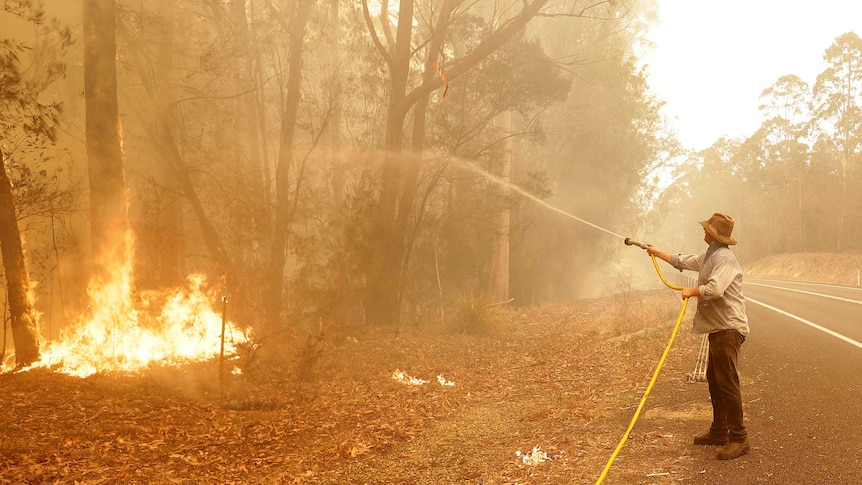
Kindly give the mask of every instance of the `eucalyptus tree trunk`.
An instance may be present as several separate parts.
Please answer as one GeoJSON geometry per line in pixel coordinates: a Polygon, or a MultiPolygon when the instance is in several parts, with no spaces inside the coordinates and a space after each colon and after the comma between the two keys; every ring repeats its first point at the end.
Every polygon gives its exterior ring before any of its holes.
{"type": "MultiPolygon", "coordinates": [[[[342,98],[343,92],[340,74],[337,70],[333,73],[335,85],[332,116],[329,135],[330,165],[331,210],[334,215],[338,214],[344,200],[345,168],[345,157],[342,152],[344,144],[341,129],[343,105],[342,98]]],[[[341,65],[340,39],[341,23],[339,8],[339,0],[329,0],[328,18],[326,36],[329,41],[327,53],[329,65],[337,67],[341,65]]]]}
{"type": "Polygon", "coordinates": [[[109,262],[124,260],[129,256],[126,241],[128,234],[128,221],[124,180],[117,92],[116,69],[115,1],[93,0],[84,0],[84,80],[86,107],[86,140],[90,196],[91,236],[94,264],[94,275],[105,277],[109,262]]]}
{"type": "Polygon", "coordinates": [[[38,329],[29,294],[29,277],[26,267],[16,215],[11,184],[6,172],[4,156],[0,149],[0,247],[7,286],[7,293],[16,358],[16,367],[20,368],[38,360],[40,356],[38,329]]]}
{"type": "MultiPolygon", "coordinates": [[[[510,229],[509,188],[501,185],[498,190],[500,200],[498,208],[493,217],[493,236],[489,283],[487,294],[487,299],[493,303],[505,302],[509,300],[509,267],[510,245],[510,229]]],[[[512,166],[512,141],[510,135],[512,131],[512,113],[509,109],[500,114],[500,123],[505,141],[503,145],[502,162],[500,178],[504,183],[510,183],[512,166]]]]}
{"type": "Polygon", "coordinates": [[[281,325],[280,315],[283,304],[284,270],[286,262],[289,229],[292,218],[292,207],[296,206],[299,195],[302,174],[297,172],[295,189],[291,201],[291,174],[295,169],[295,148],[294,143],[299,104],[301,96],[302,58],[306,28],[309,13],[313,4],[313,0],[296,0],[289,3],[291,9],[288,14],[289,35],[288,58],[288,68],[285,98],[281,113],[281,139],[275,175],[276,189],[276,199],[273,226],[273,233],[269,264],[264,283],[265,287],[265,307],[267,331],[278,331],[281,325]]]}
{"type": "MultiPolygon", "coordinates": [[[[181,252],[183,245],[183,227],[182,214],[184,207],[176,177],[166,164],[159,164],[155,176],[158,184],[168,190],[160,190],[157,230],[160,235],[152,251],[156,264],[156,280],[159,285],[168,287],[179,284],[181,276],[181,252]]],[[[163,21],[152,34],[158,35],[156,58],[159,65],[165,67],[174,65],[175,32],[173,19],[175,0],[159,0],[156,5],[156,9],[163,21]]],[[[164,69],[159,76],[153,78],[156,97],[160,102],[153,104],[156,109],[161,111],[172,105],[176,97],[172,88],[174,80],[170,70],[164,69]]]]}
{"type": "MultiPolygon", "coordinates": [[[[412,39],[415,4],[413,0],[399,1],[398,23],[393,44],[385,47],[377,36],[373,21],[368,14],[367,0],[363,0],[363,8],[366,13],[366,23],[380,52],[389,64],[390,79],[388,91],[389,99],[385,128],[384,149],[380,197],[374,216],[375,246],[371,251],[369,265],[372,269],[367,282],[365,292],[366,320],[374,324],[398,324],[400,320],[400,301],[406,262],[410,249],[411,240],[407,224],[413,207],[417,188],[413,180],[420,167],[412,165],[419,161],[416,139],[410,156],[404,157],[404,129],[411,108],[416,110],[414,122],[424,123],[424,114],[418,106],[435,89],[441,86],[442,82],[427,75],[429,66],[437,59],[430,56],[424,62],[426,76],[420,86],[408,91],[411,60],[413,53],[412,39]]],[[[461,58],[453,59],[447,76],[450,81],[467,72],[496,51],[507,41],[522,30],[548,1],[535,0],[523,4],[521,10],[507,21],[503,22],[470,52],[461,58]]],[[[435,34],[442,42],[451,13],[461,4],[460,0],[444,1],[435,34]]],[[[387,19],[383,18],[380,22],[385,25],[387,19]]],[[[428,50],[433,56],[434,49],[428,50]]]]}

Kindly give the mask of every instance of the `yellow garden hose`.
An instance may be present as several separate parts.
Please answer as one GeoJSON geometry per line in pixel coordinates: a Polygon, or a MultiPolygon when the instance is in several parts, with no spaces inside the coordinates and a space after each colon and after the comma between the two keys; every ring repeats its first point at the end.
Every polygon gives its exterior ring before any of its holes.
{"type": "MultiPolygon", "coordinates": [[[[595,485],[600,485],[607,476],[613,463],[626,442],[636,423],[651,391],[657,379],[661,369],[672,346],[687,308],[689,298],[684,298],[682,307],[672,332],[668,343],[658,363],[656,368],[627,429],[619,443],[614,450],[597,481],[595,485]]],[[[664,277],[659,267],[655,257],[651,255],[652,261],[659,276],[663,283],[670,288],[676,290],[682,290],[682,287],[671,285],[664,277]]],[[[640,247],[646,249],[645,245],[626,238],[624,244],[631,245],[635,245],[640,247]]]]}

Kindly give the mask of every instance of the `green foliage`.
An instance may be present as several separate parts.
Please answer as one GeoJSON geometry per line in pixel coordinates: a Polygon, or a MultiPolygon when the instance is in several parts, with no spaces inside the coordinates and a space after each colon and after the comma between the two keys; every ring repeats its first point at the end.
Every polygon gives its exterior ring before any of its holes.
{"type": "MultiPolygon", "coordinates": [[[[322,318],[334,325],[353,325],[364,320],[363,294],[373,271],[373,251],[383,243],[386,220],[374,219],[382,185],[378,175],[381,162],[392,157],[421,164],[414,205],[405,204],[407,249],[398,262],[399,304],[414,323],[435,321],[446,301],[463,300],[457,313],[459,332],[482,331],[492,319],[488,309],[465,295],[482,295],[487,285],[494,213],[506,206],[512,209],[512,282],[520,304],[576,296],[583,287],[578,273],[585,273],[602,247],[598,236],[514,195],[503,200],[497,185],[451,161],[464,160],[494,174],[506,154],[504,140],[514,140],[514,182],[536,196],[613,228],[628,219],[643,174],[661,148],[656,102],[647,94],[645,79],[632,55],[641,6],[627,1],[604,4],[588,13],[605,19],[549,17],[492,49],[475,67],[450,79],[445,100],[440,89],[430,94],[424,145],[410,154],[416,112],[408,109],[400,154],[383,153],[390,103],[391,52],[381,53],[372,40],[359,2],[314,3],[305,40],[297,124],[294,136],[285,138],[282,122],[289,90],[286,81],[290,10],[277,3],[255,11],[184,1],[143,3],[118,10],[118,78],[129,189],[139,237],[139,266],[147,284],[165,281],[155,275],[168,252],[178,271],[213,268],[201,235],[209,226],[219,237],[249,297],[240,304],[246,324],[259,324],[264,303],[261,275],[271,269],[275,175],[290,205],[279,329],[294,331],[322,318]],[[506,110],[514,113],[511,132],[500,128],[497,116],[506,110]],[[203,212],[189,211],[191,197],[199,199],[203,212]],[[191,187],[178,185],[176,173],[187,174],[191,187]],[[278,175],[274,169],[278,160],[290,160],[278,175]]],[[[440,62],[444,76],[500,26],[499,13],[466,4],[454,13],[438,59],[423,59],[438,20],[436,3],[420,1],[417,5],[407,90],[417,88],[427,60],[440,62]]],[[[384,49],[392,47],[385,28],[395,33],[391,19],[370,19],[384,49]]],[[[33,129],[51,133],[57,116],[41,116],[33,129]]],[[[9,48],[10,56],[23,58],[26,51],[9,48]]],[[[402,170],[396,174],[401,184],[410,183],[402,170]]],[[[299,360],[314,361],[311,349],[299,360]]]]}
{"type": "MultiPolygon", "coordinates": [[[[619,30],[611,27],[612,23],[592,23],[582,19],[576,29],[563,30],[562,25],[549,21],[537,24],[534,30],[549,34],[545,49],[550,57],[566,60],[564,66],[571,80],[571,87],[565,100],[551,105],[543,114],[543,124],[549,127],[544,144],[520,144],[516,170],[544,171],[548,180],[549,204],[607,228],[630,227],[637,210],[641,188],[648,170],[674,146],[665,137],[658,112],[659,102],[648,92],[645,74],[639,70],[632,53],[632,43],[639,31],[637,27],[619,30]]],[[[589,283],[590,272],[594,267],[605,266],[612,248],[604,234],[540,207],[527,203],[513,214],[520,230],[512,234],[511,293],[517,302],[525,304],[576,297],[598,291],[589,283]]]]}
{"type": "Polygon", "coordinates": [[[4,200],[13,207],[3,206],[6,224],[13,215],[18,220],[3,228],[6,238],[2,249],[7,288],[7,305],[10,313],[32,324],[22,325],[13,320],[18,364],[38,358],[38,314],[41,309],[31,307],[30,299],[19,297],[30,291],[31,281],[38,286],[53,277],[52,272],[60,263],[59,249],[68,241],[68,215],[74,207],[73,187],[59,184],[60,169],[53,164],[61,113],[60,103],[52,100],[50,88],[65,76],[65,66],[62,59],[73,42],[70,30],[53,19],[47,21],[39,2],[4,2],[0,16],[4,29],[0,43],[0,149],[4,171],[11,183],[11,198],[6,187],[4,200]],[[32,345],[21,345],[30,340],[32,345]]]}
{"type": "Polygon", "coordinates": [[[42,103],[39,97],[47,88],[65,75],[65,65],[61,60],[70,46],[74,43],[69,28],[54,20],[44,24],[44,13],[39,5],[33,5],[30,1],[4,5],[6,11],[36,26],[37,41],[35,46],[12,38],[0,38],[0,110],[5,114],[0,120],[0,139],[11,144],[16,148],[29,149],[56,142],[56,132],[59,123],[60,103],[42,103]],[[27,64],[21,65],[26,58],[27,64]]]}
{"type": "Polygon", "coordinates": [[[493,332],[495,321],[492,308],[485,303],[474,299],[463,299],[456,302],[450,322],[448,324],[452,332],[459,334],[487,334],[493,332]]]}

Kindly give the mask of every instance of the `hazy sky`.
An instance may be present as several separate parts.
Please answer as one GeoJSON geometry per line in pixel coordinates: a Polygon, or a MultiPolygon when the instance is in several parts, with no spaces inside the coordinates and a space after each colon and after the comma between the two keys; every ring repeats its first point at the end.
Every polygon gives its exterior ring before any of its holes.
{"type": "Polygon", "coordinates": [[[721,136],[746,136],[752,134],[762,121],[758,108],[760,93],[785,74],[796,74],[811,85],[824,68],[823,53],[837,36],[852,30],[862,37],[862,0],[821,0],[817,2],[793,0],[658,0],[660,22],[650,36],[656,46],[647,56],[650,83],[659,98],[666,100],[665,114],[675,122],[682,143],[688,148],[705,149],[721,136]]]}

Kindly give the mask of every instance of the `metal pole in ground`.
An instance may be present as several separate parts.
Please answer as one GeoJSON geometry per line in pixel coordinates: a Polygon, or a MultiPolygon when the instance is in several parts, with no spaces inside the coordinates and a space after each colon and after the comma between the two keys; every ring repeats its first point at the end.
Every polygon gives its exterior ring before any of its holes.
{"type": "Polygon", "coordinates": [[[220,395],[223,400],[224,397],[224,349],[225,339],[226,317],[227,297],[222,295],[223,310],[221,330],[221,340],[219,368],[220,395]]]}

